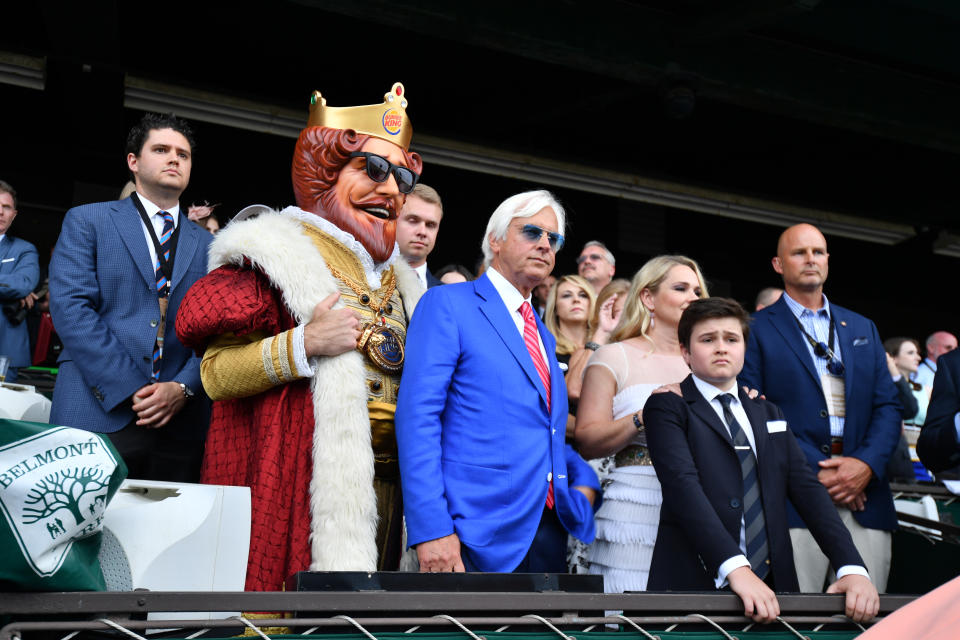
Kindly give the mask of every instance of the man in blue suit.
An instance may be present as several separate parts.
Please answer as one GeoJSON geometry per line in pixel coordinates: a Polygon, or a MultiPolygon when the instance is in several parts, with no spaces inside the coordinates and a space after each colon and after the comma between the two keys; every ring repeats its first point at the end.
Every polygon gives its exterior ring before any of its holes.
{"type": "Polygon", "coordinates": [[[213,236],[188,220],[178,201],[189,181],[192,164],[193,137],[188,124],[176,117],[147,114],[130,132],[127,142],[127,164],[137,190],[129,199],[75,207],[67,212],[50,266],[51,316],[64,345],[60,359],[50,422],[108,434],[128,465],[130,478],[197,482],[209,415],[209,403],[200,383],[200,359],[179,342],[173,325],[180,302],[191,285],[206,273],[207,248],[213,236]]]}
{"type": "MultiPolygon", "coordinates": [[[[15,310],[32,303],[30,296],[39,279],[38,253],[35,247],[29,242],[9,235],[9,230],[17,213],[16,192],[7,182],[0,180],[0,305],[15,310]]],[[[26,322],[12,323],[5,313],[0,313],[0,356],[7,356],[9,360],[6,381],[13,382],[17,376],[17,368],[31,365],[31,357],[28,332],[26,322]]]]}
{"type": "MultiPolygon", "coordinates": [[[[833,500],[858,549],[879,592],[884,592],[891,559],[891,533],[898,525],[885,468],[900,436],[900,406],[886,364],[886,357],[874,323],[864,317],[828,302],[822,288],[828,274],[828,256],[825,238],[815,226],[801,224],[788,228],[780,237],[773,267],[783,277],[785,292],[778,302],[755,313],[740,382],[759,391],[782,409],[808,461],[833,500]]],[[[788,512],[791,536],[801,592],[821,592],[827,575],[829,562],[819,549],[795,508],[788,512]]]]}
{"type": "Polygon", "coordinates": [[[937,367],[934,380],[931,398],[917,446],[917,452],[925,467],[935,473],[940,473],[960,466],[960,351],[954,350],[940,356],[936,363],[937,367]]]}
{"type": "Polygon", "coordinates": [[[417,549],[421,571],[566,572],[566,541],[568,533],[588,543],[594,538],[593,507],[599,487],[595,472],[564,442],[567,408],[564,379],[555,356],[555,341],[530,308],[531,289],[551,272],[563,240],[564,210],[548,191],[519,193],[503,202],[491,216],[482,245],[488,269],[479,280],[430,289],[420,300],[407,333],[405,370],[400,386],[396,422],[408,542],[417,549]]]}

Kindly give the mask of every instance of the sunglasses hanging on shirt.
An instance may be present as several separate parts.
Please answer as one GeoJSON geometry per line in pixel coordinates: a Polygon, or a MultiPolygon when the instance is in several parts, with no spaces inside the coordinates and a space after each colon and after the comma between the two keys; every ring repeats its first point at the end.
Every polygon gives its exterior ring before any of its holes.
{"type": "Polygon", "coordinates": [[[818,341],[807,332],[803,325],[797,317],[794,317],[802,333],[813,349],[816,356],[827,360],[827,368],[828,372],[835,376],[842,377],[845,371],[845,367],[843,363],[836,355],[833,349],[835,342],[835,322],[832,314],[828,314],[829,320],[829,345],[821,341],[818,341]]]}

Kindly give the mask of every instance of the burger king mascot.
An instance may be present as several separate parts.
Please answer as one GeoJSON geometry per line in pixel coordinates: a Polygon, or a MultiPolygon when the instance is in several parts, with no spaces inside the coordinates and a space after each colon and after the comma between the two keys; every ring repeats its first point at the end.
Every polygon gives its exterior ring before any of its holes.
{"type": "Polygon", "coordinates": [[[412,133],[404,87],[397,82],[379,105],[331,108],[317,91],[312,96],[308,123],[297,140],[291,174],[297,206],[245,216],[243,212],[219,234],[210,249],[209,272],[186,295],[175,323],[182,343],[202,354],[202,381],[214,404],[202,471],[204,483],[250,486],[252,494],[252,526],[246,590],[279,590],[285,578],[298,571],[367,571],[396,569],[401,553],[402,511],[393,415],[403,363],[405,330],[420,291],[417,276],[400,256],[395,241],[396,221],[406,197],[420,177],[422,158],[408,150],[412,133]]]}

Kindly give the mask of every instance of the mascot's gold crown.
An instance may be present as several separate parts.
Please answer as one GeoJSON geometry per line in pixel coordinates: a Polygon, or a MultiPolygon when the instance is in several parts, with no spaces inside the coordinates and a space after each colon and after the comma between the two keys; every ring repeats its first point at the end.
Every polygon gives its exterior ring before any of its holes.
{"type": "Polygon", "coordinates": [[[342,129],[349,129],[386,140],[408,150],[412,134],[412,126],[406,112],[408,103],[403,85],[397,81],[384,97],[384,102],[380,104],[349,107],[329,107],[319,91],[314,91],[311,97],[308,127],[321,126],[342,129]]]}

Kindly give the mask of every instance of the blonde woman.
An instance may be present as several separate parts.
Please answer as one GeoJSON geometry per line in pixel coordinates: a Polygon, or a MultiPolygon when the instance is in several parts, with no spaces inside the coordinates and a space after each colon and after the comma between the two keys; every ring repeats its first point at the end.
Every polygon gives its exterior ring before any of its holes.
{"type": "Polygon", "coordinates": [[[604,575],[606,592],[645,591],[659,520],[661,489],[647,451],[643,423],[642,407],[653,390],[663,385],[679,382],[690,373],[681,356],[676,328],[683,310],[695,299],[707,297],[707,289],[697,263],[683,256],[660,256],[649,260],[633,278],[619,322],[610,337],[610,343],[597,350],[586,368],[574,435],[581,453],[587,459],[616,454],[615,465],[604,491],[604,502],[597,514],[597,537],[588,552],[591,573],[604,575]]]}
{"type": "Polygon", "coordinates": [[[544,316],[544,323],[557,340],[556,354],[565,375],[571,356],[583,350],[585,345],[593,333],[592,321],[596,302],[596,296],[588,282],[578,275],[566,275],[557,280],[550,289],[547,298],[544,316]]]}
{"type": "Polygon", "coordinates": [[[609,342],[612,332],[616,326],[622,311],[630,285],[630,281],[623,278],[617,278],[608,283],[597,295],[591,326],[593,330],[593,334],[585,344],[585,349],[576,353],[570,358],[566,381],[569,401],[573,403],[579,401],[584,373],[588,360],[595,350],[609,342]]]}

